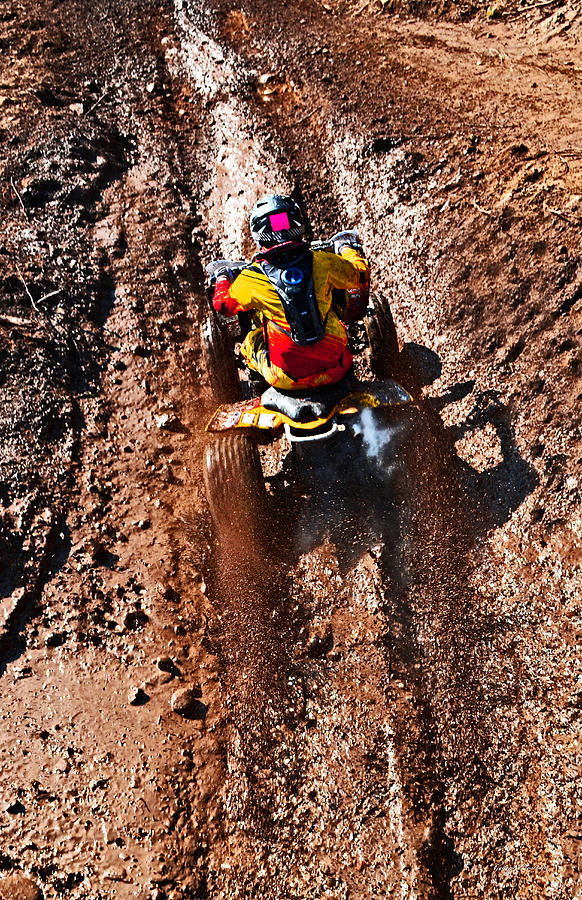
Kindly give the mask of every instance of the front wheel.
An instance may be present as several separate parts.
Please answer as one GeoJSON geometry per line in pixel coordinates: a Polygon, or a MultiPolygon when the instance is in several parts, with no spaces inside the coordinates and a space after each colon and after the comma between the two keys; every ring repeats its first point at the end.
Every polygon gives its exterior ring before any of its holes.
{"type": "Polygon", "coordinates": [[[234,402],[242,398],[241,387],[235,358],[231,346],[226,326],[220,322],[217,315],[209,314],[203,322],[200,329],[202,367],[205,372],[214,400],[220,403],[234,402]]]}
{"type": "Polygon", "coordinates": [[[388,301],[376,295],[371,301],[372,311],[364,320],[369,344],[369,356],[370,366],[373,375],[380,379],[394,377],[398,371],[399,357],[399,348],[396,330],[388,301]]]}

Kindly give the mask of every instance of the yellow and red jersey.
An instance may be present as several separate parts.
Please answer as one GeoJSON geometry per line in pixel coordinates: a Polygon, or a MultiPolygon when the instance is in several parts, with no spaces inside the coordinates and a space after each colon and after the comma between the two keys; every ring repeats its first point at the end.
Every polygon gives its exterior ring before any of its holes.
{"type": "MultiPolygon", "coordinates": [[[[254,310],[261,316],[262,327],[249,332],[241,349],[250,367],[256,370],[273,386],[289,390],[320,386],[338,381],[347,373],[352,363],[352,356],[347,344],[346,330],[335,308],[332,308],[333,290],[356,291],[366,286],[369,280],[369,264],[353,247],[345,246],[339,255],[321,251],[313,251],[313,286],[321,320],[325,328],[324,337],[316,343],[304,346],[293,343],[281,299],[275,288],[258,265],[252,264],[241,271],[231,285],[225,280],[217,283],[213,302],[216,310],[222,314],[234,315],[241,311],[254,310]]],[[[365,310],[351,308],[348,293],[346,306],[341,309],[342,318],[348,322],[361,316],[365,310]]]]}

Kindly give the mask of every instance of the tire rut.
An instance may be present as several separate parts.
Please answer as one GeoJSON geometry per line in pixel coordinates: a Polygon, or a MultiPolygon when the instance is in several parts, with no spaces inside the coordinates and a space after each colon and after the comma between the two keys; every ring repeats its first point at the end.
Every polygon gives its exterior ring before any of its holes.
{"type": "MultiPolygon", "coordinates": [[[[370,540],[378,546],[372,555],[364,540],[350,565],[344,560],[354,539],[349,522],[338,520],[336,540],[293,563],[288,547],[279,546],[279,556],[248,546],[246,555],[222,548],[213,579],[213,601],[220,612],[217,639],[222,648],[224,667],[223,681],[231,720],[226,810],[239,821],[235,831],[246,848],[226,853],[228,877],[216,881],[220,896],[305,896],[312,872],[324,875],[316,890],[332,889],[335,896],[366,897],[384,889],[386,896],[450,897],[451,849],[445,831],[436,739],[423,681],[418,672],[424,663],[419,633],[418,611],[403,579],[407,566],[402,538],[385,535],[380,524],[386,512],[376,505],[370,540]],[[309,596],[286,589],[279,594],[264,574],[287,566],[303,586],[321,567],[319,556],[326,548],[331,558],[342,557],[342,574],[309,596]],[[317,640],[322,625],[322,606],[347,644],[341,652],[335,647],[315,663],[304,643],[317,640]],[[374,684],[366,718],[353,684],[374,684]],[[357,755],[351,782],[337,761],[357,755]],[[369,618],[367,639],[349,638],[350,627],[357,632],[369,618]],[[264,880],[257,879],[255,865],[248,870],[248,859],[259,856],[264,880]],[[317,808],[319,845],[309,835],[317,808]],[[367,597],[375,597],[375,618],[367,610],[367,597]],[[393,555],[394,542],[399,546],[400,570],[393,555]],[[360,841],[359,856],[346,837],[360,841]],[[383,817],[388,816],[389,830],[384,834],[383,817]],[[358,709],[355,727],[349,710],[358,709]],[[338,837],[338,818],[346,826],[338,837]]],[[[323,510],[308,509],[296,537],[301,545],[319,514],[321,539],[326,540],[332,502],[323,510]]],[[[245,149],[243,168],[237,172],[238,185],[245,182],[244,172],[248,165],[266,181],[267,156],[257,146],[245,149]]],[[[207,46],[196,58],[195,81],[211,91],[213,66],[207,46]]],[[[212,235],[238,240],[242,223],[222,217],[208,220],[212,235]]],[[[211,198],[236,188],[219,175],[211,198]]],[[[241,161],[237,141],[221,158],[241,161]]],[[[183,27],[194,48],[196,29],[191,24],[183,27]]],[[[247,121],[249,113],[241,108],[236,118],[247,121]]],[[[330,206],[339,209],[343,201],[338,197],[330,206]]],[[[333,217],[328,202],[325,222],[333,217]]],[[[220,55],[210,44],[211,58],[220,55]]],[[[244,248],[237,244],[232,251],[239,254],[244,248]]]]}
{"type": "MultiPolygon", "coordinates": [[[[219,896],[325,896],[331,890],[334,897],[413,897],[446,900],[451,896],[450,879],[458,873],[459,862],[447,833],[437,730],[433,721],[423,635],[427,591],[435,603],[438,587],[432,573],[423,584],[409,535],[420,504],[427,505],[426,483],[442,477],[442,465],[431,465],[430,454],[422,456],[423,476],[414,470],[414,455],[406,445],[430,430],[419,413],[407,427],[393,428],[394,438],[384,460],[374,460],[373,471],[351,481],[348,497],[333,465],[325,488],[302,500],[291,483],[275,492],[270,522],[278,522],[281,532],[273,548],[244,542],[220,548],[212,595],[219,612],[217,639],[223,650],[223,678],[230,720],[225,808],[237,841],[222,849],[228,875],[215,881],[219,896]],[[259,857],[262,876],[247,862],[259,857]]],[[[444,552],[452,556],[445,527],[438,536],[444,552]]],[[[444,452],[432,439],[435,459],[444,452]]],[[[430,441],[420,440],[425,452],[430,441]]]]}

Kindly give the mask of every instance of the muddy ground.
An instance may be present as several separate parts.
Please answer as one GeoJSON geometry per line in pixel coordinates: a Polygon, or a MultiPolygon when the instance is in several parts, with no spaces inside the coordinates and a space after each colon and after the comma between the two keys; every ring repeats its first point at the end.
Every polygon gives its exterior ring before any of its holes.
{"type": "Polygon", "coordinates": [[[8,0],[0,5],[2,192],[0,231],[0,688],[0,897],[141,898],[552,898],[580,898],[580,664],[582,312],[582,77],[580,4],[313,2],[161,2],[8,0]],[[270,483],[269,540],[220,547],[213,532],[202,486],[203,424],[214,404],[200,355],[199,326],[206,309],[202,265],[215,255],[250,252],[245,216],[259,193],[271,189],[294,191],[306,206],[315,236],[357,225],[373,265],[374,288],[391,302],[402,346],[403,376],[425,382],[418,406],[391,429],[373,486],[348,467],[316,502],[277,472],[285,447],[262,452],[270,483]]]}

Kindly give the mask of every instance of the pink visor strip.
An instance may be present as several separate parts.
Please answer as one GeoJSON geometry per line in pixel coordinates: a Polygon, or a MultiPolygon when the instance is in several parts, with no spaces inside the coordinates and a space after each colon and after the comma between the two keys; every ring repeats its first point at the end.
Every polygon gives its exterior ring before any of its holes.
{"type": "Polygon", "coordinates": [[[290,225],[288,215],[286,212],[276,213],[277,214],[270,215],[269,219],[273,232],[276,232],[286,230],[290,228],[290,225]]]}

